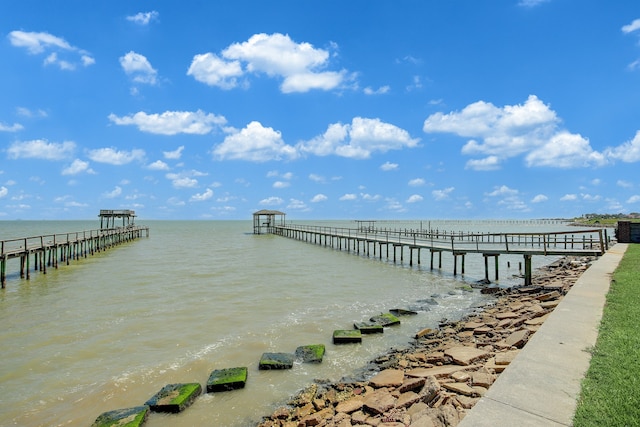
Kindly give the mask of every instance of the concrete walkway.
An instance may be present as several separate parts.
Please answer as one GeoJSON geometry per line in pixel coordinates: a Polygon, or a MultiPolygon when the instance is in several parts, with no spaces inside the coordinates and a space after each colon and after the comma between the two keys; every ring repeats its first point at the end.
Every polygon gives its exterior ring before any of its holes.
{"type": "Polygon", "coordinates": [[[505,426],[536,427],[571,426],[581,388],[581,382],[589,366],[591,355],[587,350],[595,345],[607,293],[609,289],[611,275],[617,267],[627,248],[628,244],[616,244],[587,269],[541,327],[532,337],[515,359],[461,422],[458,427],[488,427],[505,426]]]}

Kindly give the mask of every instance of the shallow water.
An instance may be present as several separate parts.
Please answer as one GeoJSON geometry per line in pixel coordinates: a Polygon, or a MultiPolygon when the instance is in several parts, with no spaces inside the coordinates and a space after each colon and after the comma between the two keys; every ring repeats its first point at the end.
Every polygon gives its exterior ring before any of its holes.
{"type": "MultiPolygon", "coordinates": [[[[315,379],[339,380],[391,346],[405,346],[418,329],[436,326],[442,318],[456,319],[487,300],[482,294],[458,289],[485,276],[482,256],[467,256],[466,275],[453,277],[452,257],[443,256],[443,270],[429,271],[428,261],[421,266],[404,264],[269,235],[253,236],[251,221],[137,221],[150,227],[150,237],[134,241],[40,274],[34,272],[29,281],[18,278],[15,263],[7,266],[10,274],[6,289],[0,290],[0,340],[2,344],[0,371],[0,426],[88,426],[104,411],[140,405],[168,383],[198,382],[205,386],[211,370],[239,366],[250,368],[246,388],[230,392],[201,395],[192,407],[177,415],[151,414],[147,423],[149,427],[209,425],[240,426],[251,425],[315,379]],[[397,307],[419,309],[418,316],[402,317],[402,325],[386,329],[384,334],[365,337],[361,345],[333,345],[331,339],[334,329],[351,329],[354,322],[397,307]],[[328,351],[322,364],[299,364],[287,371],[260,371],[257,364],[263,352],[294,352],[297,346],[324,343],[328,351]],[[438,305],[417,302],[434,297],[438,305]]],[[[75,221],[0,221],[0,239],[98,228],[97,222],[75,221]]],[[[513,224],[481,222],[439,224],[474,231],[513,231],[513,224]]],[[[513,279],[520,257],[500,257],[501,285],[519,283],[522,279],[513,279]]],[[[540,231],[558,230],[560,226],[531,223],[527,227],[540,231]]],[[[534,266],[550,262],[552,258],[534,257],[534,266]]],[[[388,223],[388,228],[402,228],[405,224],[388,223]]]]}

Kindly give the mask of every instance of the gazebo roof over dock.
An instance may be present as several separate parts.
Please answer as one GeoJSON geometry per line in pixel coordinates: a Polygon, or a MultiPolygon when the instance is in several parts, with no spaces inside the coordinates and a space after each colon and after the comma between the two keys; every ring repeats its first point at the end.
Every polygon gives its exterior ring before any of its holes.
{"type": "Polygon", "coordinates": [[[99,215],[101,223],[101,229],[115,228],[115,222],[116,218],[122,218],[122,227],[126,227],[134,225],[135,211],[131,210],[101,210],[99,215]]]}
{"type": "Polygon", "coordinates": [[[274,210],[268,210],[264,209],[253,213],[253,222],[254,234],[273,233],[273,228],[276,224],[276,217],[278,217],[281,225],[284,225],[286,213],[280,211],[274,210]]]}

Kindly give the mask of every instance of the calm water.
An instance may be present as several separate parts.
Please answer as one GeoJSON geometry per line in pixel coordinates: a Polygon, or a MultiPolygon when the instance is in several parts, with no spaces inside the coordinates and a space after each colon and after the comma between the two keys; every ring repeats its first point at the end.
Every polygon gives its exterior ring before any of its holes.
{"type": "MultiPolygon", "coordinates": [[[[150,237],[137,240],[42,274],[32,274],[30,281],[18,279],[16,264],[9,264],[7,289],[0,290],[0,426],[88,426],[104,411],[141,405],[167,383],[198,382],[205,386],[211,370],[241,366],[250,368],[245,389],[201,396],[192,407],[177,415],[150,414],[147,426],[250,426],[316,378],[338,380],[388,348],[407,344],[418,329],[436,326],[442,318],[455,319],[486,300],[478,291],[466,292],[456,288],[484,277],[483,257],[468,255],[465,276],[452,277],[453,256],[444,253],[442,271],[429,272],[428,255],[423,256],[422,267],[404,265],[270,235],[253,236],[251,221],[137,221],[151,227],[150,237]],[[361,321],[392,308],[423,308],[417,301],[433,297],[439,302],[417,316],[404,317],[400,326],[386,329],[384,334],[366,337],[361,345],[332,345],[333,329],[351,329],[354,321],[361,321]],[[260,371],[257,364],[263,352],[293,352],[298,345],[325,343],[328,352],[320,365],[298,364],[286,371],[260,371]]],[[[84,221],[0,221],[0,240],[42,234],[96,229],[100,223],[84,221]]],[[[486,231],[545,231],[564,229],[557,225],[458,222],[428,224],[439,229],[486,231]]],[[[519,257],[500,256],[501,284],[521,283],[508,277],[518,272],[519,257]]],[[[534,267],[552,261],[543,257],[534,257],[534,267]]],[[[406,224],[381,222],[380,226],[404,228],[406,224]]],[[[347,221],[330,225],[356,226],[347,221]]]]}

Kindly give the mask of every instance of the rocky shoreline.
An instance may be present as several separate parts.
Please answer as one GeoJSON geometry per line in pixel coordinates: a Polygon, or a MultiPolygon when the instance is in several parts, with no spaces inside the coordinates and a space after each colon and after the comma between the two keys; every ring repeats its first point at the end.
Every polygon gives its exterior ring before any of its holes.
{"type": "Polygon", "coordinates": [[[387,427],[400,427],[404,426],[427,427],[456,426],[519,352],[594,259],[586,257],[565,257],[534,272],[532,286],[505,289],[488,287],[482,291],[494,293],[496,300],[459,321],[451,322],[443,321],[438,329],[425,329],[418,332],[406,348],[390,350],[385,354],[373,360],[350,378],[345,378],[335,383],[317,380],[288,402],[260,421],[257,427],[304,427],[308,426],[347,427],[357,425],[387,427]]]}

